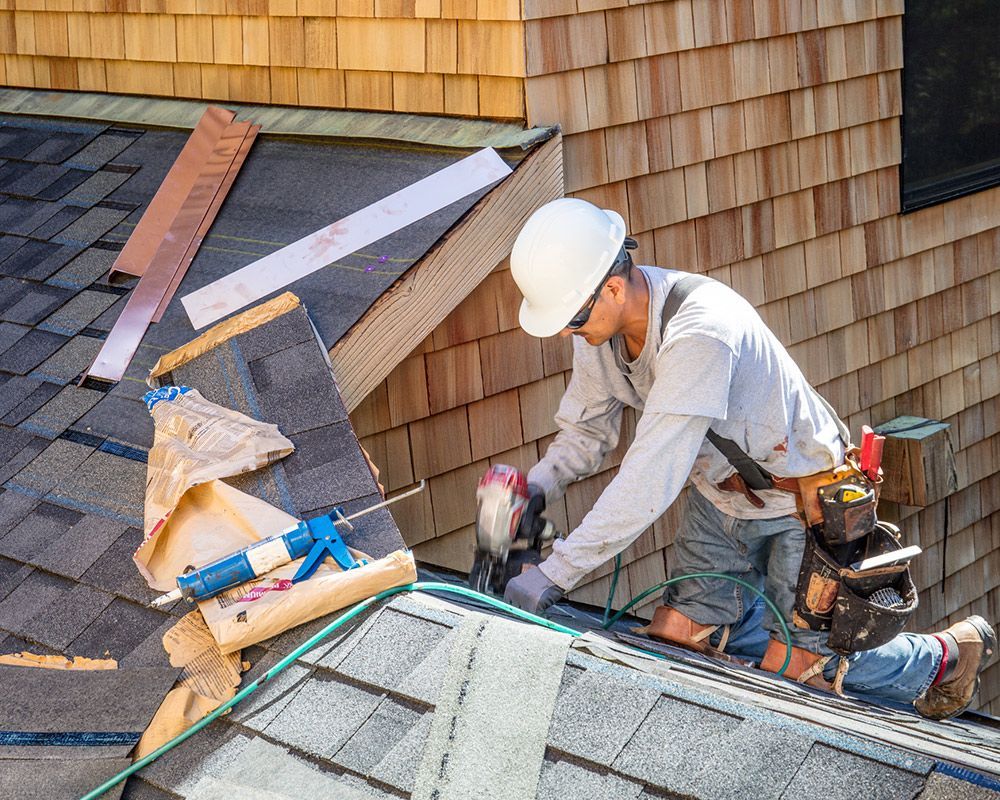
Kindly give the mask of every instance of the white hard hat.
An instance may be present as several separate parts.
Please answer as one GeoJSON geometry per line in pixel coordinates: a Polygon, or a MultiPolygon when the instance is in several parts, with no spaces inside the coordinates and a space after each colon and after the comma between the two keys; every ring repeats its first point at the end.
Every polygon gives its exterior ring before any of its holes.
{"type": "Polygon", "coordinates": [[[548,337],[560,332],[588,300],[610,269],[622,247],[626,233],[624,220],[616,211],[602,209],[582,199],[562,198],[548,203],[536,210],[527,221],[515,241],[510,260],[512,276],[524,298],[519,311],[519,324],[529,334],[538,337],[548,337]]]}

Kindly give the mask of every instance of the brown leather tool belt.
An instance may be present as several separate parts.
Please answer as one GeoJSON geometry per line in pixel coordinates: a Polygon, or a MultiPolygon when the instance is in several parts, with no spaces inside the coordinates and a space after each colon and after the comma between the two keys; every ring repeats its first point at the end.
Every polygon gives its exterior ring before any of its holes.
{"type": "MultiPolygon", "coordinates": [[[[749,487],[744,479],[738,472],[734,473],[721,482],[715,485],[719,490],[734,492],[741,494],[756,508],[765,508],[765,502],[749,487]]],[[[799,478],[784,478],[772,476],[772,488],[790,493],[798,497],[800,493],[799,478]]]]}

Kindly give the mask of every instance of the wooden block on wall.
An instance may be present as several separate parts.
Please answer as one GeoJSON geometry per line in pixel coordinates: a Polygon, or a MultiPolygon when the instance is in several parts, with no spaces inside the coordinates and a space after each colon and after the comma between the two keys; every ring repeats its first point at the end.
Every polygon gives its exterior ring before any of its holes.
{"type": "Polygon", "coordinates": [[[670,117],[673,162],[676,167],[707,160],[714,156],[714,136],[712,120],[712,109],[704,108],[698,110],[681,113],[670,117]]]}
{"type": "Polygon", "coordinates": [[[635,68],[638,115],[640,119],[650,119],[676,113],[681,110],[681,93],[671,88],[679,85],[678,55],[674,53],[643,58],[634,62],[635,68]]]}
{"type": "Polygon", "coordinates": [[[450,114],[468,116],[476,116],[479,112],[479,84],[477,76],[453,75],[443,75],[444,83],[444,91],[445,113],[450,114]]]}
{"type": "Polygon", "coordinates": [[[522,50],[527,56],[527,75],[531,76],[558,73],[603,63],[607,60],[608,43],[604,12],[584,13],[528,21],[524,23],[524,44],[522,50]]]}
{"type": "Polygon", "coordinates": [[[463,406],[452,410],[410,423],[410,438],[415,480],[441,474],[460,467],[471,462],[471,451],[468,422],[467,409],[463,406]]]}
{"type": "Polygon", "coordinates": [[[242,17],[243,65],[266,66],[270,63],[269,30],[267,17],[262,16],[242,17]]]}
{"type": "Polygon", "coordinates": [[[376,110],[392,110],[392,74],[385,72],[359,71],[343,71],[345,81],[346,101],[347,107],[352,108],[376,110]]]}
{"type": "Polygon", "coordinates": [[[472,403],[468,406],[472,457],[479,460],[522,445],[520,410],[517,391],[513,389],[506,392],[487,397],[480,401],[472,403]]]}
{"type": "Polygon", "coordinates": [[[500,77],[483,75],[478,77],[479,91],[479,114],[484,117],[490,117],[506,119],[523,119],[525,115],[525,108],[523,79],[511,77],[500,77]]]}
{"type": "Polygon", "coordinates": [[[587,101],[583,69],[559,73],[529,77],[525,84],[525,93],[527,121],[530,126],[561,125],[564,135],[588,130],[587,101]]]}
{"type": "Polygon", "coordinates": [[[432,478],[428,482],[436,535],[440,536],[458,529],[475,523],[476,511],[476,490],[479,480],[488,468],[488,461],[479,461],[432,478]]]}
{"type": "Polygon", "coordinates": [[[616,64],[609,64],[584,69],[584,78],[587,101],[588,127],[592,129],[634,122],[639,119],[635,70],[633,62],[624,62],[616,64]]]}
{"type": "Polygon", "coordinates": [[[478,341],[482,364],[482,387],[487,396],[540,380],[544,375],[540,340],[527,334],[520,327],[478,341]]]}
{"type": "Polygon", "coordinates": [[[558,430],[554,420],[554,416],[565,389],[563,374],[557,374],[518,389],[521,412],[522,436],[525,442],[534,441],[558,430]]]}
{"type": "Polygon", "coordinates": [[[495,294],[493,290],[494,281],[487,279],[474,289],[432,332],[434,349],[441,349],[487,337],[499,332],[499,328],[495,294]]]}
{"type": "Polygon", "coordinates": [[[425,22],[421,19],[370,19],[337,17],[338,67],[345,70],[372,71],[425,72],[425,22]]]}
{"type": "Polygon", "coordinates": [[[458,71],[467,74],[519,77],[525,76],[525,24],[518,21],[490,21],[458,20],[458,71]]]}
{"type": "Polygon", "coordinates": [[[479,342],[475,341],[430,353],[425,356],[429,405],[432,415],[483,398],[483,376],[480,365],[480,349],[479,342]]]}
{"type": "Polygon", "coordinates": [[[303,19],[304,49],[304,56],[305,66],[333,69],[338,67],[337,25],[336,20],[330,17],[316,16],[303,19]]]}
{"type": "Polygon", "coordinates": [[[392,73],[392,87],[393,109],[398,112],[440,114],[444,112],[444,85],[443,76],[434,74],[400,73],[392,73]]]}
{"type": "Polygon", "coordinates": [[[179,15],[175,17],[177,45],[177,57],[178,61],[190,63],[214,63],[213,34],[213,27],[211,17],[196,15],[179,15]]]}
{"type": "Polygon", "coordinates": [[[454,20],[427,19],[425,24],[426,46],[426,72],[452,74],[457,72],[458,62],[458,23],[454,20]]]}
{"type": "Polygon", "coordinates": [[[900,417],[876,427],[876,431],[886,436],[883,455],[883,469],[885,476],[882,491],[882,498],[905,505],[925,507],[954,493],[958,489],[954,457],[948,424],[916,417],[900,417]]]}
{"type": "Polygon", "coordinates": [[[298,102],[306,106],[335,107],[343,107],[349,104],[347,100],[347,92],[345,87],[346,77],[344,71],[303,68],[296,68],[298,102]]]}
{"type": "Polygon", "coordinates": [[[60,12],[35,13],[34,20],[35,51],[37,55],[57,56],[69,56],[68,25],[68,14],[60,12]]]}

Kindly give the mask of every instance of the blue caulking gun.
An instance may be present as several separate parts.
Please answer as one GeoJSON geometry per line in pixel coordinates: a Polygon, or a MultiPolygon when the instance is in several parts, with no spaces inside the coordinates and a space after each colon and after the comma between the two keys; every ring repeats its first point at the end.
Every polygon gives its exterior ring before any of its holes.
{"type": "Polygon", "coordinates": [[[426,484],[422,480],[419,486],[407,492],[347,516],[339,506],[332,513],[307,520],[303,520],[283,531],[206,565],[177,577],[177,588],[153,600],[150,605],[157,608],[183,598],[191,602],[204,600],[259,577],[297,558],[306,557],[291,580],[295,583],[308,579],[329,555],[344,571],[365,565],[365,561],[357,561],[351,554],[336,528],[342,524],[353,529],[350,521],[422,491],[426,484]]]}

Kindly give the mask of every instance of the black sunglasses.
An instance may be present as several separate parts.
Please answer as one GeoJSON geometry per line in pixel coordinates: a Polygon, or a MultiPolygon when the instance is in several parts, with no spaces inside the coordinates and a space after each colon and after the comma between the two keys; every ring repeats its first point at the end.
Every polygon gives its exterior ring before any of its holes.
{"type": "Polygon", "coordinates": [[[608,272],[601,280],[596,289],[585,306],[575,315],[574,315],[564,327],[571,330],[576,330],[582,327],[588,322],[594,307],[598,298],[613,270],[617,265],[617,261],[608,272]]]}
{"type": "MultiPolygon", "coordinates": [[[[599,296],[606,282],[617,267],[629,261],[630,257],[625,251],[614,261],[608,271],[602,279],[586,305],[564,326],[568,329],[576,330],[585,325],[588,321],[599,296]]],[[[637,243],[627,236],[624,245],[625,249],[635,249],[637,243]]]]}

